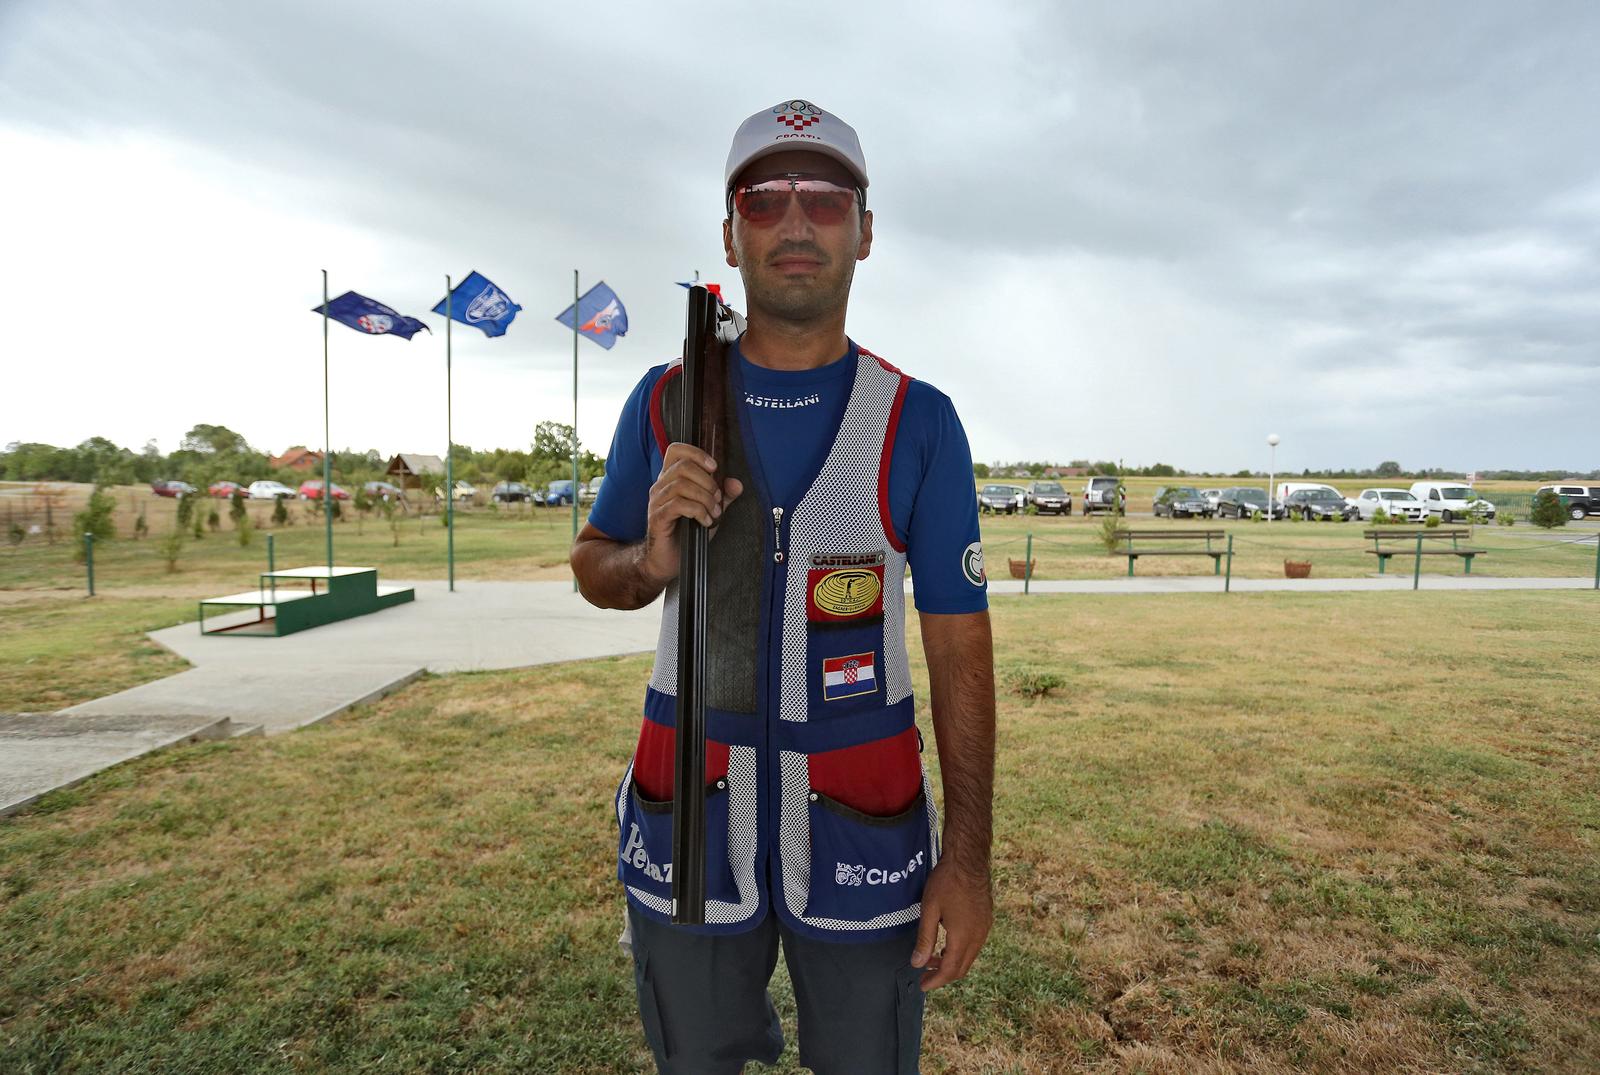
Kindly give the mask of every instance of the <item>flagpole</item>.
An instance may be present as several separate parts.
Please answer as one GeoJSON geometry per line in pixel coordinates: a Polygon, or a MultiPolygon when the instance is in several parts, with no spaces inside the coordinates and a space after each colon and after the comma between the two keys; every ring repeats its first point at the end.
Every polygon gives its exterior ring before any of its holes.
{"type": "Polygon", "coordinates": [[[322,492],[322,508],[325,519],[326,560],[329,573],[327,588],[331,590],[331,573],[334,565],[333,550],[331,462],[331,441],[329,431],[329,305],[327,270],[322,269],[323,293],[324,385],[324,480],[322,492]]]}
{"type": "MultiPolygon", "coordinates": [[[[579,475],[578,466],[578,362],[580,317],[579,310],[579,271],[574,268],[573,339],[573,396],[574,410],[572,458],[572,540],[575,545],[578,530],[579,475]]],[[[578,593],[578,583],[574,574],[573,583],[573,591],[578,593]]]]}
{"type": "Polygon", "coordinates": [[[454,489],[453,484],[453,432],[451,424],[452,400],[451,378],[452,374],[452,284],[450,276],[446,274],[446,285],[447,385],[447,440],[445,497],[446,503],[448,590],[454,593],[453,516],[454,489]]]}

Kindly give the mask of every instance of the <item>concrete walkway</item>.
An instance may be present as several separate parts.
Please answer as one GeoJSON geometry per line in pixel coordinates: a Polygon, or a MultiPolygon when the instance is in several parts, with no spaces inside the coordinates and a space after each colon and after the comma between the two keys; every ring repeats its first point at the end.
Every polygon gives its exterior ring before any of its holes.
{"type": "MultiPolygon", "coordinates": [[[[1117,594],[1222,593],[1225,579],[1209,576],[1178,577],[1144,577],[1086,580],[1033,580],[1028,588],[1031,593],[1117,594]]],[[[1409,573],[1357,578],[1263,579],[1232,579],[1231,592],[1372,592],[1411,591],[1413,583],[1409,573]]],[[[1526,578],[1423,574],[1419,582],[1422,591],[1566,590],[1595,588],[1594,577],[1526,578]]],[[[1025,588],[1022,580],[990,578],[990,594],[1022,594],[1025,588]]]]}
{"type": "Polygon", "coordinates": [[[588,605],[567,582],[458,582],[452,595],[443,581],[412,582],[418,599],[395,608],[284,637],[201,635],[194,622],[155,632],[150,636],[195,666],[187,671],[51,714],[0,715],[0,817],[23,807],[49,790],[68,786],[116,763],[178,743],[251,734],[278,734],[326,720],[349,708],[391,692],[423,674],[502,669],[654,650],[659,622],[659,605],[633,612],[603,611],[588,605]]]}
{"type": "MultiPolygon", "coordinates": [[[[503,669],[653,650],[659,621],[659,605],[632,612],[598,611],[573,592],[570,582],[459,582],[453,595],[442,581],[414,582],[418,600],[385,611],[284,637],[200,635],[194,622],[156,632],[150,636],[194,665],[187,671],[51,714],[0,715],[0,816],[19,810],[50,790],[70,786],[116,763],[179,743],[254,734],[278,734],[326,720],[351,707],[392,692],[422,674],[503,669]]],[[[1221,593],[1223,579],[1202,575],[1032,582],[1032,593],[1119,594],[1221,593]]],[[[1233,579],[1233,592],[1381,592],[1410,590],[1410,576],[1357,578],[1233,579]]],[[[1592,589],[1593,578],[1507,578],[1424,575],[1420,587],[1428,591],[1592,589]]],[[[994,578],[989,590],[996,595],[1022,594],[1022,581],[994,578]]]]}

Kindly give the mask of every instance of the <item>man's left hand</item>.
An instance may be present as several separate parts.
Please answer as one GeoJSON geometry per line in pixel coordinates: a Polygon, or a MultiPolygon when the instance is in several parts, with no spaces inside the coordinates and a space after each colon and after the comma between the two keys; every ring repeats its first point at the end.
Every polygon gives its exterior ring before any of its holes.
{"type": "Polygon", "coordinates": [[[926,970],[921,986],[925,993],[966,976],[986,941],[993,919],[992,894],[988,877],[972,878],[958,873],[954,862],[947,858],[940,861],[929,874],[922,897],[920,927],[910,964],[926,970]],[[935,952],[940,924],[944,926],[945,944],[941,951],[935,952]]]}

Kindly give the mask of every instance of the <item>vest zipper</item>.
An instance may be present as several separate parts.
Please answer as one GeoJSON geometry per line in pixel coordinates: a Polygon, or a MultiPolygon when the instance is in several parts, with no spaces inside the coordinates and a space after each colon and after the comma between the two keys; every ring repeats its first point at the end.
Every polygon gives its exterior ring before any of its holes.
{"type": "Polygon", "coordinates": [[[784,508],[774,506],[772,510],[774,542],[773,563],[782,563],[785,558],[781,534],[781,526],[784,513],[784,508]]]}

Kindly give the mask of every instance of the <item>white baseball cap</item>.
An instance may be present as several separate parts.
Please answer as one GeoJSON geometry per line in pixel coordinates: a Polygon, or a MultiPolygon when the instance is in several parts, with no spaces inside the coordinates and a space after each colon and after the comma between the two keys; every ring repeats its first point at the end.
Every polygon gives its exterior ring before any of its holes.
{"type": "Polygon", "coordinates": [[[726,165],[725,189],[731,186],[736,176],[753,161],[773,153],[794,150],[818,152],[835,158],[848,169],[864,190],[869,184],[863,155],[856,131],[843,121],[806,100],[791,99],[751,116],[740,125],[733,139],[726,165]]]}

